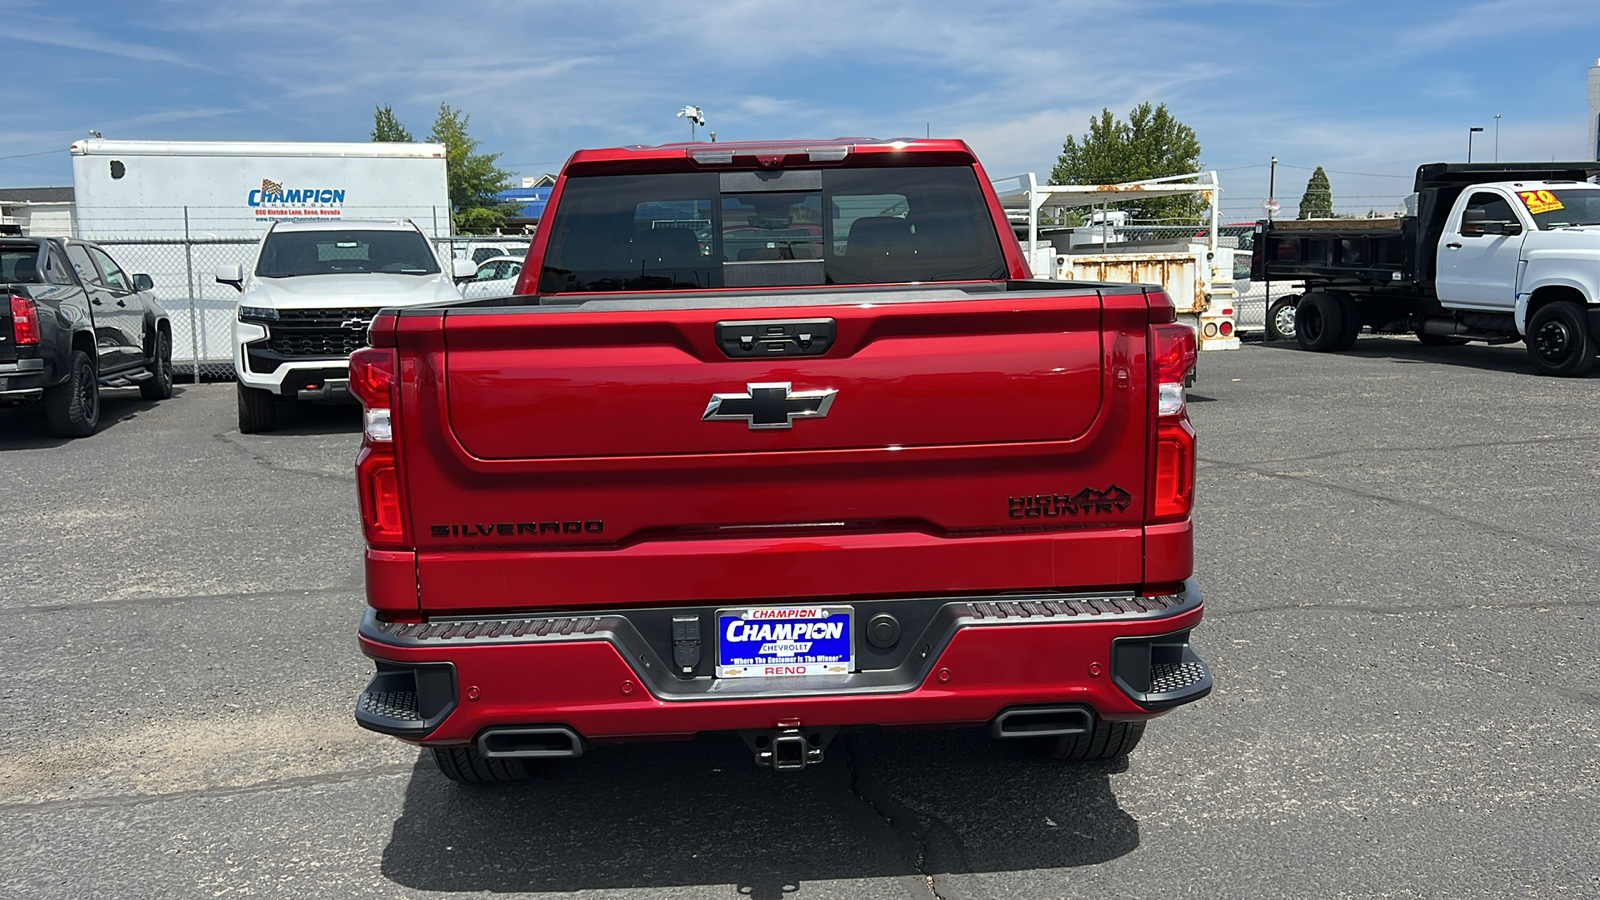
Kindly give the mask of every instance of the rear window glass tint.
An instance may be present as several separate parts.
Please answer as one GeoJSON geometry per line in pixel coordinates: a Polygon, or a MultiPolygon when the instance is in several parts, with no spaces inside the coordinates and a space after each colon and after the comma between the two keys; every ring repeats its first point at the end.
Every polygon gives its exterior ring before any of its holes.
{"type": "Polygon", "coordinates": [[[806,190],[724,190],[716,172],[576,177],[568,181],[554,218],[539,290],[547,293],[982,280],[1007,277],[1002,251],[974,171],[966,166],[823,170],[806,190]]]}

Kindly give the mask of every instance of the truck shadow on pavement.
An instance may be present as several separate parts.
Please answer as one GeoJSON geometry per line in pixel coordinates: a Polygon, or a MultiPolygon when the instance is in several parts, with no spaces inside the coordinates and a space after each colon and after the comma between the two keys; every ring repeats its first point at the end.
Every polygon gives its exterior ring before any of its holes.
{"type": "MultiPolygon", "coordinates": [[[[1429,363],[1498,372],[1535,375],[1523,344],[1499,345],[1469,344],[1456,346],[1428,347],[1410,339],[1373,336],[1361,338],[1351,350],[1336,354],[1371,359],[1388,359],[1400,363],[1429,363]]],[[[1305,352],[1293,341],[1263,343],[1257,346],[1272,350],[1305,352]]],[[[1595,373],[1585,377],[1594,377],[1600,373],[1598,368],[1595,373]]]]}
{"type": "Polygon", "coordinates": [[[102,389],[99,423],[94,433],[86,438],[64,438],[55,436],[50,433],[43,406],[37,402],[10,407],[0,407],[0,450],[54,449],[78,441],[92,441],[116,428],[119,424],[129,421],[157,408],[163,403],[180,402],[184,389],[175,385],[173,398],[165,401],[151,401],[143,399],[136,389],[102,389]]]}
{"type": "Polygon", "coordinates": [[[461,786],[445,780],[426,753],[417,762],[381,866],[386,877],[404,886],[426,891],[542,892],[732,884],[752,900],[778,900],[808,882],[869,878],[911,878],[917,895],[928,891],[924,878],[948,874],[1064,868],[1105,862],[1133,851],[1139,844],[1138,824],[1116,804],[1109,779],[1129,763],[1058,763],[978,731],[859,732],[840,736],[829,748],[825,762],[795,774],[759,769],[734,737],[710,736],[689,742],[594,747],[582,758],[548,766],[531,782],[500,786],[461,786]]]}

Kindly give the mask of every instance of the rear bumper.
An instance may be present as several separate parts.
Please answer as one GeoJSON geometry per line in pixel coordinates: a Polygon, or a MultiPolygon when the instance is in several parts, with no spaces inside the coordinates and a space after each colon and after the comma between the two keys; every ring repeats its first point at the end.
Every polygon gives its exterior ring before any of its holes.
{"type": "Polygon", "coordinates": [[[37,357],[6,362],[0,362],[0,402],[15,402],[40,399],[46,386],[46,378],[44,360],[37,357]]]}
{"type": "Polygon", "coordinates": [[[707,674],[684,675],[659,651],[658,616],[701,612],[695,609],[630,610],[586,616],[453,617],[408,624],[385,621],[369,608],[360,627],[360,646],[380,670],[357,703],[356,720],[366,728],[431,745],[467,744],[489,727],[565,726],[588,740],[670,738],[705,732],[819,726],[979,725],[1015,706],[1081,704],[1105,720],[1142,720],[1205,696],[1212,686],[1209,671],[1188,645],[1188,633],[1204,614],[1199,590],[1190,580],[1179,593],[1157,598],[1114,594],[876,601],[882,608],[908,610],[899,653],[884,653],[880,668],[858,653],[863,670],[818,684],[787,679],[716,679],[707,674]],[[928,614],[917,616],[910,604],[921,604],[928,614]]]}

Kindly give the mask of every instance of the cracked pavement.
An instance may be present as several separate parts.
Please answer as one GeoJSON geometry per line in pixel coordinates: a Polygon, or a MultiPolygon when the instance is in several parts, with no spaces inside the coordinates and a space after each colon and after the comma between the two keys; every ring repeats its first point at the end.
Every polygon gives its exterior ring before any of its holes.
{"type": "Polygon", "coordinates": [[[0,408],[0,703],[0,894],[35,897],[128,896],[396,897],[561,895],[688,898],[1379,897],[1600,896],[1600,690],[1593,675],[1600,614],[1600,505],[1600,378],[1550,380],[1529,375],[1520,346],[1424,349],[1411,340],[1363,338],[1350,354],[1327,356],[1262,345],[1203,357],[1191,408],[1201,440],[1196,563],[1209,614],[1193,638],[1218,680],[1213,696],[1152,723],[1139,750],[1119,764],[1060,765],[972,730],[841,734],[821,765],[794,776],[757,770],[736,738],[596,748],[579,760],[550,765],[530,784],[469,789],[444,781],[414,749],[355,727],[349,711],[371,668],[354,647],[363,598],[352,470],[360,420],[353,407],[297,409],[284,432],[246,437],[234,429],[232,385],[180,385],[172,402],[146,404],[132,391],[108,391],[102,431],[79,442],[52,439],[33,410],[0,408]]]}

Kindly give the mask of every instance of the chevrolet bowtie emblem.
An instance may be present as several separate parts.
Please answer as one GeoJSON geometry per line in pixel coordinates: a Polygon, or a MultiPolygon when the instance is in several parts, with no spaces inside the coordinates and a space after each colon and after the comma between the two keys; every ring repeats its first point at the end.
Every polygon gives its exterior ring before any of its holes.
{"type": "Polygon", "coordinates": [[[702,421],[721,420],[726,421],[741,420],[746,422],[750,430],[790,429],[795,418],[826,417],[837,393],[837,389],[791,391],[791,383],[780,383],[753,383],[747,385],[748,393],[722,393],[713,395],[702,417],[702,421]]]}

